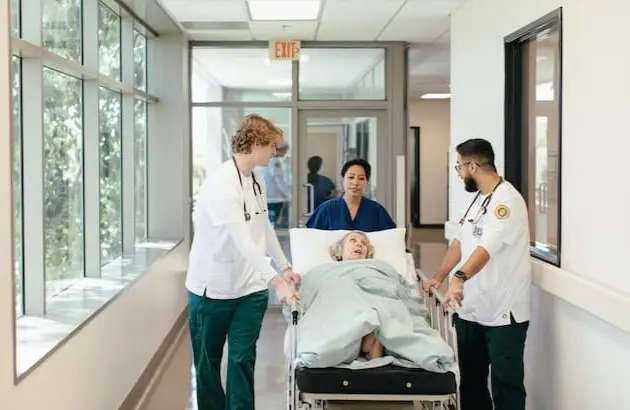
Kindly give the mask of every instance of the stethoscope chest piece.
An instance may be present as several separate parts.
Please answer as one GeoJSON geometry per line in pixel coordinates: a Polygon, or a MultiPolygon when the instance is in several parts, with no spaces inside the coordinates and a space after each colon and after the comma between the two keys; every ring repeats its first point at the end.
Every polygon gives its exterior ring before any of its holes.
{"type": "Polygon", "coordinates": [[[249,212],[245,212],[244,215],[246,223],[247,221],[248,223],[251,219],[251,214],[249,212]]]}

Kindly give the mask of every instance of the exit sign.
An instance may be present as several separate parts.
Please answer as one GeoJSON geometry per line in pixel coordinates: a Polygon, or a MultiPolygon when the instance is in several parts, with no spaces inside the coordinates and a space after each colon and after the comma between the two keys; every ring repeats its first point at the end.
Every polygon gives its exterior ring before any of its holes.
{"type": "Polygon", "coordinates": [[[300,56],[301,46],[301,42],[298,40],[278,40],[269,42],[270,60],[299,60],[300,56]]]}

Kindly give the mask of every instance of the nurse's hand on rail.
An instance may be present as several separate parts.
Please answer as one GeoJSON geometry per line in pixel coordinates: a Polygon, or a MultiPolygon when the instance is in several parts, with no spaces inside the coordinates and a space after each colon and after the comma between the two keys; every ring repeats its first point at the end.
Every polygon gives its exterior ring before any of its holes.
{"type": "Polygon", "coordinates": [[[299,284],[301,280],[301,276],[290,268],[285,271],[284,272],[284,279],[290,283],[290,284],[295,285],[299,284]]]}
{"type": "Polygon", "coordinates": [[[286,280],[279,276],[277,276],[271,281],[274,285],[277,298],[281,303],[285,303],[290,305],[291,301],[295,300],[299,300],[299,295],[294,289],[286,280]]]}
{"type": "Polygon", "coordinates": [[[429,292],[436,289],[440,287],[442,283],[442,281],[440,281],[434,277],[434,278],[424,281],[422,281],[422,285],[423,289],[425,292],[429,292]]]}
{"type": "Polygon", "coordinates": [[[450,283],[446,297],[444,303],[448,306],[453,307],[454,305],[457,307],[461,306],[464,298],[463,289],[463,282],[457,278],[453,278],[450,283]]]}

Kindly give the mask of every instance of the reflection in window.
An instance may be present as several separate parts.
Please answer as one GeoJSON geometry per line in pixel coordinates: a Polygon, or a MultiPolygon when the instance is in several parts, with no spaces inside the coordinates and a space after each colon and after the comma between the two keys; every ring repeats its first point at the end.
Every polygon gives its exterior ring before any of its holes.
{"type": "Polygon", "coordinates": [[[353,49],[313,48],[305,48],[301,50],[299,98],[303,100],[385,100],[385,72],[384,67],[385,51],[381,48],[357,48],[353,49]],[[328,73],[336,73],[332,76],[328,73]]]}
{"type": "Polygon", "coordinates": [[[13,202],[14,224],[14,257],[16,292],[16,312],[18,317],[24,314],[22,293],[23,285],[23,270],[22,245],[23,241],[22,230],[22,143],[21,120],[21,59],[13,55],[12,62],[13,84],[13,104],[14,124],[13,143],[13,202]]]}
{"type": "Polygon", "coordinates": [[[47,297],[51,298],[74,283],[83,276],[84,257],[83,248],[83,140],[82,81],[78,79],[44,67],[43,78],[45,149],[45,171],[44,214],[45,244],[45,273],[47,297]]]}
{"type": "Polygon", "coordinates": [[[214,102],[229,101],[252,102],[290,102],[292,94],[292,61],[270,61],[268,48],[236,48],[194,47],[192,51],[192,64],[191,89],[193,102],[214,102]]]}
{"type": "Polygon", "coordinates": [[[534,66],[530,68],[527,84],[524,84],[524,95],[528,97],[528,103],[525,109],[524,118],[527,122],[524,132],[528,133],[530,151],[528,157],[530,173],[528,204],[530,211],[530,234],[534,247],[553,257],[557,257],[558,245],[558,180],[559,120],[559,101],[556,97],[555,89],[559,82],[559,68],[557,55],[559,54],[559,35],[557,30],[547,30],[528,42],[525,48],[528,55],[527,61],[535,61],[534,66]]]}
{"type": "MultiPolygon", "coordinates": [[[[211,170],[230,158],[232,154],[230,136],[234,134],[241,118],[251,113],[257,113],[269,119],[283,131],[285,141],[291,141],[291,109],[283,107],[262,107],[254,105],[240,108],[234,107],[192,107],[192,194],[193,198],[197,195],[206,175],[206,170],[211,170]]],[[[289,185],[291,181],[290,164],[291,153],[290,149],[280,162],[287,164],[285,177],[289,185]]]]}
{"type": "Polygon", "coordinates": [[[82,58],[82,17],[81,0],[42,0],[42,37],[44,46],[50,51],[57,54],[62,57],[77,62],[81,62],[82,58]]]}
{"type": "Polygon", "coordinates": [[[134,87],[146,92],[147,88],[147,37],[136,30],[134,30],[134,87]]]}
{"type": "Polygon", "coordinates": [[[98,32],[99,58],[99,70],[101,74],[120,80],[121,66],[121,52],[120,48],[121,42],[121,17],[104,4],[99,3],[98,32]]]}
{"type": "MultiPolygon", "coordinates": [[[[506,107],[509,117],[505,122],[514,124],[512,128],[506,123],[506,139],[507,157],[519,158],[512,166],[512,175],[528,203],[530,226],[531,249],[534,255],[559,266],[560,240],[559,236],[560,204],[559,186],[560,176],[560,137],[561,75],[561,60],[559,26],[559,17],[554,12],[553,17],[545,19],[531,31],[509,42],[506,50],[508,57],[506,92],[514,96],[506,98],[513,101],[506,107]],[[522,166],[522,170],[518,173],[518,161],[522,166]],[[514,74],[522,72],[521,76],[514,74]]],[[[506,176],[508,176],[508,167],[506,163],[506,176]]]]}
{"type": "Polygon", "coordinates": [[[136,242],[143,242],[147,240],[147,144],[147,105],[144,101],[136,100],[135,105],[135,145],[134,149],[135,157],[134,165],[135,173],[135,232],[136,242]]]}
{"type": "Polygon", "coordinates": [[[101,266],[122,255],[122,143],[121,93],[104,88],[99,88],[99,137],[100,175],[100,226],[101,266]]]}
{"type": "Polygon", "coordinates": [[[21,28],[21,19],[20,0],[11,0],[10,6],[11,8],[11,12],[12,34],[15,36],[20,36],[21,28]]]}

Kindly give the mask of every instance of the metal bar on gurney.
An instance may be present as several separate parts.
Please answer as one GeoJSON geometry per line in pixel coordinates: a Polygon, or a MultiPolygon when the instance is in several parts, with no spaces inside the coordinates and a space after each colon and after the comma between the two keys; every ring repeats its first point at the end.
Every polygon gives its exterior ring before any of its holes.
{"type": "Polygon", "coordinates": [[[289,303],[291,315],[291,323],[289,324],[290,344],[290,349],[289,376],[289,396],[287,402],[287,404],[290,410],[297,410],[298,403],[295,366],[297,351],[297,327],[299,315],[296,299],[292,299],[289,303]]]}

